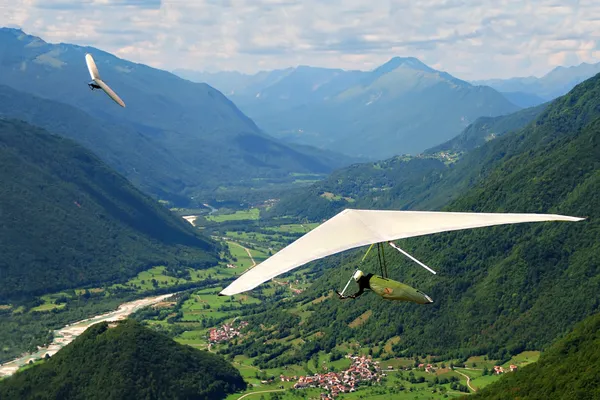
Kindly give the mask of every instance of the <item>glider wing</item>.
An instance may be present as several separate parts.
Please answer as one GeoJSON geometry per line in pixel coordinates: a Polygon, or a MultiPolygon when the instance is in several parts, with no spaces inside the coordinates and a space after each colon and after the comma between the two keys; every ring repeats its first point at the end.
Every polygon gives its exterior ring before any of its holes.
{"type": "Polygon", "coordinates": [[[94,60],[92,56],[88,53],[85,57],[86,63],[92,80],[113,100],[122,107],[125,107],[125,104],[121,98],[101,79],[100,75],[94,60]]]}
{"type": "Polygon", "coordinates": [[[125,103],[122,100],[105,82],[100,79],[96,79],[95,81],[109,97],[122,107],[125,107],[125,103]]]}
{"type": "Polygon", "coordinates": [[[92,56],[89,53],[85,55],[86,64],[92,80],[94,80],[101,79],[100,75],[94,60],[92,56]]]}
{"type": "Polygon", "coordinates": [[[546,214],[477,213],[412,211],[360,210],[346,209],[306,234],[241,276],[220,292],[220,295],[232,295],[247,291],[275,277],[312,261],[347,250],[371,244],[442,232],[506,224],[549,221],[579,221],[585,218],[546,214]]]}

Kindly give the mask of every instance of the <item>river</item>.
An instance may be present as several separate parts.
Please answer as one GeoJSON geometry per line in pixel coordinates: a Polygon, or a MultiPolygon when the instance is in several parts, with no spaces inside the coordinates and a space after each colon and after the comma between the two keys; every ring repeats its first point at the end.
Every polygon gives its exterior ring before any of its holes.
{"type": "Polygon", "coordinates": [[[26,354],[16,359],[1,365],[0,366],[0,377],[8,376],[14,374],[21,366],[25,365],[32,359],[38,359],[43,358],[46,354],[53,355],[59,350],[71,342],[93,324],[104,321],[115,321],[122,320],[139,309],[158,303],[173,295],[173,294],[163,295],[141,299],[121,304],[116,310],[90,318],[69,324],[62,328],[54,331],[54,338],[51,344],[47,347],[41,348],[35,353],[26,354]]]}
{"type": "MultiPolygon", "coordinates": [[[[195,226],[195,221],[198,217],[198,215],[186,215],[181,217],[184,219],[194,226],[195,226]]],[[[217,209],[206,203],[205,203],[202,205],[210,209],[209,216],[214,214],[214,213],[218,211],[217,209]]]]}

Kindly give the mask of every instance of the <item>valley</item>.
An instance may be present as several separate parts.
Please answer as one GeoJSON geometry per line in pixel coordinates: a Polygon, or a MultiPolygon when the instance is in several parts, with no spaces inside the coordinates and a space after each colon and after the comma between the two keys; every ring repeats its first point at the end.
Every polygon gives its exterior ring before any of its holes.
{"type": "MultiPolygon", "coordinates": [[[[424,53],[449,44],[444,38],[402,43],[420,48],[417,58],[382,48],[366,50],[378,37],[368,29],[354,38],[350,28],[327,33],[335,43],[317,47],[335,62],[363,69],[341,69],[322,58],[323,66],[298,65],[280,68],[288,62],[300,62],[316,41],[305,38],[303,28],[286,30],[285,35],[263,30],[277,25],[256,18],[248,31],[235,32],[249,43],[219,46],[213,37],[195,38],[211,46],[209,53],[170,32],[189,25],[188,35],[209,24],[218,2],[205,5],[211,17],[199,24],[180,21],[168,28],[161,23],[151,52],[146,42],[129,43],[153,13],[192,20],[194,13],[165,11],[182,3],[111,2],[110,9],[137,10],[131,29],[102,31],[114,40],[113,53],[83,44],[58,43],[12,26],[0,27],[0,399],[600,399],[600,64],[557,67],[543,77],[461,80],[445,70],[453,63],[455,74],[481,63],[460,54],[445,61],[424,53]],[[84,54],[92,53],[104,77],[128,105],[119,108],[100,91],[89,92],[84,54]],[[199,73],[189,69],[229,63],[242,52],[253,68],[269,68],[252,74],[229,71],[199,73]],[[416,289],[420,301],[389,301],[405,285],[383,285],[386,277],[416,289]],[[186,69],[165,70],[171,55],[186,52],[186,69]],[[523,217],[493,227],[490,221],[509,220],[489,213],[555,214],[523,217]],[[483,213],[487,214],[389,213],[390,210],[483,213]],[[293,44],[296,60],[275,54],[293,44]],[[341,58],[342,48],[355,47],[366,51],[341,58]],[[280,35],[281,46],[259,46],[280,35]],[[436,271],[433,275],[412,261],[421,260],[436,271]],[[152,66],[135,61],[156,54],[152,66]],[[294,251],[276,253],[301,238],[294,251]]],[[[456,43],[476,45],[492,32],[482,26],[456,43]]],[[[360,10],[347,10],[339,18],[356,18],[360,10]]],[[[70,6],[43,8],[49,16],[70,6]]],[[[231,27],[226,22],[215,34],[226,36],[231,27]]],[[[317,17],[314,23],[326,31],[331,28],[317,17]]],[[[311,16],[330,6],[324,3],[310,12],[311,16]]],[[[236,17],[236,30],[249,22],[236,17]]],[[[271,4],[269,13],[285,5],[271,4]]]]}
{"type": "MultiPolygon", "coordinates": [[[[230,395],[227,399],[251,398],[276,392],[282,400],[327,393],[327,390],[317,388],[293,389],[301,376],[323,376],[328,373],[341,373],[351,365],[349,354],[367,357],[381,369],[379,382],[366,381],[356,387],[355,396],[346,393],[343,398],[353,399],[362,396],[382,399],[392,394],[398,398],[415,399],[427,394],[428,398],[454,398],[475,391],[500,378],[492,372],[498,362],[481,356],[465,359],[442,359],[425,355],[417,357],[392,357],[386,353],[401,337],[393,337],[381,346],[361,346],[355,339],[342,343],[329,351],[319,350],[304,361],[284,363],[276,367],[263,367],[260,355],[253,350],[227,355],[230,345],[243,343],[252,338],[262,315],[270,313],[269,303],[281,301],[286,311],[282,314],[275,313],[266,319],[280,325],[287,314],[302,323],[313,311],[306,307],[330,299],[331,293],[307,301],[300,296],[311,286],[315,274],[315,265],[273,280],[248,294],[239,295],[234,298],[217,296],[218,292],[234,277],[239,275],[309,230],[316,227],[319,223],[295,223],[261,220],[258,209],[231,212],[213,209],[213,215],[205,219],[206,226],[195,224],[198,229],[211,231],[214,237],[226,245],[221,264],[205,270],[188,269],[179,276],[173,276],[163,267],[158,266],[142,272],[124,283],[105,286],[76,289],[75,293],[110,298],[125,293],[140,298],[120,305],[117,310],[75,322],[54,331],[51,345],[2,365],[1,370],[6,377],[20,368],[27,368],[30,361],[36,364],[43,363],[46,352],[51,356],[90,326],[102,321],[114,321],[129,317],[137,320],[185,345],[226,355],[250,385],[247,391],[230,395]],[[229,224],[242,222],[245,226],[250,222],[263,223],[266,227],[238,231],[229,224]],[[146,296],[157,291],[168,292],[158,296],[146,296]]],[[[39,297],[40,305],[30,309],[27,313],[39,315],[58,313],[69,303],[68,293],[60,292],[39,297]]],[[[537,360],[540,352],[525,352],[499,363],[507,371],[511,364],[521,367],[537,360]]],[[[292,335],[285,337],[277,334],[266,342],[291,349],[300,348],[306,341],[292,335]]],[[[368,315],[349,324],[356,327],[368,319],[368,315]]],[[[4,309],[14,311],[11,304],[4,304],[4,309]]],[[[185,210],[177,210],[183,214],[190,214],[185,210]]]]}

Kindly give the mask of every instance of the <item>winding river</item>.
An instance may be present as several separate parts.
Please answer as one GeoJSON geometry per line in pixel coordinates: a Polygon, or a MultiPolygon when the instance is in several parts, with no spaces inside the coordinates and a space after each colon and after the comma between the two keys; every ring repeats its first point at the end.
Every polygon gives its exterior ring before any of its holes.
{"type": "Polygon", "coordinates": [[[63,347],[71,342],[89,327],[94,324],[104,321],[108,322],[122,320],[139,309],[158,303],[172,296],[173,294],[164,295],[140,299],[122,304],[115,310],[110,312],[69,324],[62,328],[54,331],[54,339],[48,347],[40,348],[37,352],[27,354],[4,364],[0,365],[0,377],[8,376],[14,374],[21,366],[25,365],[32,359],[39,359],[43,357],[47,354],[51,356],[63,347]]]}

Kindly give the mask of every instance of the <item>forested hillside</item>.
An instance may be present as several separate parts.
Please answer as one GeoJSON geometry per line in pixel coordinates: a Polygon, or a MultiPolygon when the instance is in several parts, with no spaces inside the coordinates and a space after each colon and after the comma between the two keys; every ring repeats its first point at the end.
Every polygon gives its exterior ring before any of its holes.
{"type": "Polygon", "coordinates": [[[299,189],[282,196],[279,203],[263,214],[267,216],[294,216],[317,221],[331,216],[347,207],[355,208],[404,209],[438,209],[480,180],[485,175],[488,163],[496,161],[488,159],[487,148],[476,150],[487,142],[524,127],[542,113],[548,104],[545,104],[506,115],[493,118],[485,117],[480,118],[470,125],[458,136],[417,156],[399,156],[379,162],[356,164],[335,171],[322,181],[314,184],[307,189],[299,189]]]}
{"type": "Polygon", "coordinates": [[[590,400],[600,398],[600,382],[597,369],[600,364],[600,314],[596,314],[579,323],[567,336],[559,340],[544,352],[539,361],[525,367],[516,373],[506,374],[500,381],[488,386],[476,395],[464,398],[477,400],[481,399],[498,400],[512,399],[527,400],[550,400],[567,399],[590,400]]]}
{"type": "Polygon", "coordinates": [[[487,141],[492,140],[509,132],[515,131],[524,127],[536,118],[547,107],[548,102],[537,106],[524,109],[511,114],[495,117],[483,117],[479,118],[456,137],[446,142],[425,151],[426,154],[434,154],[440,152],[468,152],[486,143],[487,141]]]}
{"type": "MultiPolygon", "coordinates": [[[[305,344],[302,351],[310,355],[315,348],[329,349],[351,338],[365,344],[381,344],[398,334],[401,340],[392,347],[398,355],[430,354],[462,357],[488,353],[492,359],[501,359],[524,350],[543,348],[578,322],[599,310],[600,262],[600,197],[596,195],[600,190],[600,75],[580,85],[567,95],[555,101],[527,128],[490,142],[472,152],[470,157],[479,157],[480,167],[470,172],[480,180],[443,209],[450,211],[557,213],[588,218],[578,223],[544,223],[488,228],[434,235],[401,241],[403,248],[438,271],[435,277],[390,250],[386,254],[390,276],[416,287],[433,297],[435,303],[427,307],[383,301],[375,295],[366,295],[354,301],[339,301],[335,296],[320,303],[305,306],[312,313],[297,330],[300,338],[322,331],[318,339],[305,344]],[[351,328],[348,324],[369,310],[369,316],[362,325],[351,328]]],[[[328,272],[303,295],[307,302],[343,286],[363,254],[354,253],[345,257],[344,267],[332,267],[341,257],[317,263],[322,267],[329,264],[328,272]]],[[[377,273],[376,256],[371,256],[360,269],[377,273]]]]}
{"type": "Polygon", "coordinates": [[[270,209],[263,212],[264,217],[273,217],[288,216],[315,221],[330,217],[346,208],[369,208],[373,206],[380,208],[395,208],[400,202],[404,208],[414,200],[411,200],[423,190],[423,186],[436,181],[439,176],[447,171],[447,166],[435,156],[414,157],[408,156],[400,156],[374,163],[365,163],[357,164],[335,171],[322,181],[314,184],[307,188],[297,189],[283,195],[277,203],[270,209]]]}
{"type": "Polygon", "coordinates": [[[221,357],[211,353],[180,344],[131,320],[125,320],[112,327],[105,321],[88,328],[83,334],[42,364],[16,374],[10,378],[0,381],[0,396],[3,400],[50,399],[78,400],[89,399],[191,399],[205,400],[221,399],[233,392],[247,388],[239,372],[221,357]]]}
{"type": "Polygon", "coordinates": [[[1,184],[0,209],[0,282],[0,300],[41,294],[82,285],[125,279],[150,266],[164,264],[172,268],[184,265],[203,267],[216,263],[216,245],[193,230],[189,224],[143,194],[91,153],[68,139],[59,137],[21,121],[0,119],[0,178],[1,184]]]}

